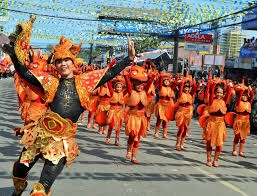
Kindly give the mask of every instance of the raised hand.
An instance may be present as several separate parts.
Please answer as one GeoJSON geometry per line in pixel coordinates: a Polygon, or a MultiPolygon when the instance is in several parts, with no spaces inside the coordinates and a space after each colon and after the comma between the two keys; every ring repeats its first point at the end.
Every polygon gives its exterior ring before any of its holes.
{"type": "Polygon", "coordinates": [[[11,56],[12,55],[14,54],[14,48],[9,44],[2,44],[1,47],[4,53],[5,53],[11,56]]]}
{"type": "Polygon", "coordinates": [[[134,43],[135,42],[131,41],[130,37],[127,37],[128,45],[128,53],[130,60],[134,60],[135,57],[141,57],[144,55],[142,54],[136,54],[135,52],[134,43]]]}
{"type": "Polygon", "coordinates": [[[135,56],[136,56],[134,46],[134,42],[130,40],[130,37],[127,37],[128,45],[128,53],[130,60],[134,60],[135,56]]]}

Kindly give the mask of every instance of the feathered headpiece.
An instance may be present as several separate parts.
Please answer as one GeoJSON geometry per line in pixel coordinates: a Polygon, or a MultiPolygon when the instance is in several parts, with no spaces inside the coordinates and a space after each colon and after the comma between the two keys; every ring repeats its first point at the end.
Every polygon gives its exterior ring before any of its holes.
{"type": "Polygon", "coordinates": [[[53,62],[58,59],[70,58],[74,63],[76,58],[76,57],[78,54],[82,45],[82,43],[78,44],[80,45],[75,45],[66,38],[67,37],[62,36],[59,41],[58,45],[54,46],[53,58],[53,62]]]}

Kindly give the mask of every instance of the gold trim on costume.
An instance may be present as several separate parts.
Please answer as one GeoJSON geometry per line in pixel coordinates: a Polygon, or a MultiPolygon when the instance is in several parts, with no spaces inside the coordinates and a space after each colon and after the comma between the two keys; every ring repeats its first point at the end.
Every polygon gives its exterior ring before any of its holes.
{"type": "Polygon", "coordinates": [[[30,47],[30,43],[31,33],[35,19],[36,19],[34,15],[33,14],[30,18],[30,20],[25,23],[20,22],[16,27],[16,31],[9,36],[12,37],[16,39],[14,45],[14,50],[18,60],[21,65],[26,65],[29,60],[28,51],[30,47]]]}

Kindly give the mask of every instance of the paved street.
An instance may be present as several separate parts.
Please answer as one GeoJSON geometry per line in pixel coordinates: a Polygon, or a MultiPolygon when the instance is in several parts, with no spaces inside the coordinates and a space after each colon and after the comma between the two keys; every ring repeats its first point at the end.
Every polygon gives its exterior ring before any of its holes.
{"type": "MultiPolygon", "coordinates": [[[[247,156],[246,158],[231,156],[233,136],[233,130],[228,128],[228,136],[223,149],[219,163],[220,167],[217,168],[205,166],[206,157],[204,145],[201,142],[201,130],[198,124],[197,120],[193,120],[191,126],[191,132],[186,141],[186,152],[178,152],[174,150],[175,140],[175,136],[177,129],[174,122],[170,122],[169,127],[169,140],[153,139],[154,120],[152,123],[152,130],[145,139],[142,139],[138,155],[139,165],[132,165],[129,161],[125,159],[126,147],[126,137],[123,130],[121,136],[122,147],[117,147],[113,145],[114,141],[114,133],[111,141],[111,145],[107,146],[104,142],[105,140],[104,135],[98,135],[96,130],[86,128],[86,118],[85,121],[80,123],[77,135],[78,142],[81,154],[69,168],[65,168],[53,185],[52,190],[52,196],[64,196],[68,195],[77,196],[85,195],[96,196],[147,196],[216,196],[256,196],[257,170],[257,158],[257,137],[254,135],[249,136],[247,142],[245,152],[247,156]]],[[[10,196],[12,192],[12,185],[11,172],[13,161],[17,159],[22,148],[19,144],[19,138],[14,136],[13,129],[16,126],[22,125],[18,111],[16,95],[14,91],[12,78],[0,80],[0,180],[0,196],[10,196]]],[[[29,185],[23,195],[28,195],[33,185],[38,179],[43,165],[43,161],[39,161],[30,172],[29,179],[29,185]]]]}

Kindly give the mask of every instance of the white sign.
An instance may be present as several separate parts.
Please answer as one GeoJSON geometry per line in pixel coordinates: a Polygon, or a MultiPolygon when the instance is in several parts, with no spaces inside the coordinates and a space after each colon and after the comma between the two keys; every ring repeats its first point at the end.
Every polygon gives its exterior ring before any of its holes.
{"type": "Polygon", "coordinates": [[[214,55],[204,55],[204,64],[207,65],[214,65],[214,55]]]}
{"type": "Polygon", "coordinates": [[[211,48],[211,45],[209,44],[202,44],[190,43],[186,43],[184,48],[185,50],[196,51],[203,51],[210,52],[211,48]]]}
{"type": "Polygon", "coordinates": [[[190,56],[189,59],[189,65],[192,66],[202,66],[202,55],[198,55],[196,56],[190,56]]]}
{"type": "Polygon", "coordinates": [[[223,55],[215,55],[214,65],[225,65],[225,56],[223,55]]]}

